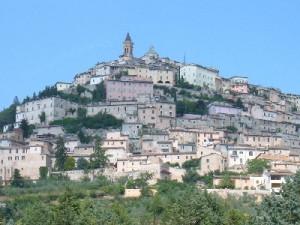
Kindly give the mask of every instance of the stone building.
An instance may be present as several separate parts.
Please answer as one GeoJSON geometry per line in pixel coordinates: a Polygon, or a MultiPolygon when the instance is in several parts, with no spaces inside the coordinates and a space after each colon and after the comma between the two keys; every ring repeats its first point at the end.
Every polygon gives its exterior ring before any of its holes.
{"type": "Polygon", "coordinates": [[[105,85],[106,83],[106,99],[108,102],[113,101],[136,101],[139,96],[146,95],[152,97],[153,95],[153,82],[150,80],[141,79],[135,76],[123,76],[118,80],[106,80],[105,85]]]}
{"type": "Polygon", "coordinates": [[[27,120],[29,124],[48,124],[52,121],[62,119],[66,117],[76,117],[76,111],[78,107],[78,104],[62,99],[58,97],[50,97],[48,98],[40,99],[27,102],[17,107],[16,112],[16,123],[19,124],[23,119],[27,120]],[[40,117],[45,112],[45,121],[43,122],[40,117]]]}
{"type": "Polygon", "coordinates": [[[248,84],[248,78],[246,77],[239,76],[235,76],[230,78],[231,83],[230,90],[235,93],[243,94],[247,94],[249,93],[248,84]]]}
{"type": "Polygon", "coordinates": [[[42,146],[38,145],[31,145],[15,148],[0,148],[0,177],[3,182],[9,182],[12,178],[15,169],[19,170],[21,175],[27,179],[34,180],[38,180],[40,176],[40,167],[45,167],[51,170],[51,161],[48,149],[46,149],[42,146]]]}
{"type": "Polygon", "coordinates": [[[222,114],[234,115],[238,115],[241,114],[242,110],[242,109],[234,107],[229,104],[221,102],[214,102],[208,105],[209,115],[222,114]]]}

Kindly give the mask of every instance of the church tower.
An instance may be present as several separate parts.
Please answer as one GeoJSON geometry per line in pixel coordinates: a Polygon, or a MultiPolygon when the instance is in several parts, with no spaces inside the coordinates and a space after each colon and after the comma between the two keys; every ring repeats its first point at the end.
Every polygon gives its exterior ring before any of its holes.
{"type": "Polygon", "coordinates": [[[129,33],[127,33],[125,40],[123,43],[123,57],[125,60],[129,60],[133,58],[133,45],[134,43],[132,41],[129,33]]]}

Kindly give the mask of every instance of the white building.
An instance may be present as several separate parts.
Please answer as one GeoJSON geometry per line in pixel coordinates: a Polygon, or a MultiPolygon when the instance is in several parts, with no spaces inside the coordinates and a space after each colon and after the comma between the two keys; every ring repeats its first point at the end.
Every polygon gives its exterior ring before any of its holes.
{"type": "Polygon", "coordinates": [[[45,112],[45,120],[44,124],[48,124],[52,121],[62,119],[65,117],[76,117],[76,110],[78,106],[77,104],[57,97],[49,97],[51,98],[46,98],[32,101],[25,103],[17,107],[16,112],[16,123],[19,124],[23,119],[27,120],[29,124],[42,124],[40,117],[45,112]]]}
{"type": "Polygon", "coordinates": [[[58,82],[55,84],[57,91],[63,91],[68,89],[71,88],[72,84],[73,83],[60,82],[58,82]]]}
{"type": "Polygon", "coordinates": [[[105,153],[108,157],[110,163],[114,164],[118,161],[116,160],[127,158],[129,147],[128,136],[126,135],[121,134],[121,132],[108,132],[106,138],[103,142],[102,148],[105,150],[105,153]]]}
{"type": "Polygon", "coordinates": [[[217,85],[216,80],[219,76],[219,71],[214,69],[209,68],[194,64],[189,64],[191,65],[185,65],[180,68],[180,77],[182,78],[187,82],[191,84],[197,85],[201,87],[208,87],[208,88],[213,90],[217,90],[217,85]]]}
{"type": "Polygon", "coordinates": [[[227,159],[228,163],[228,167],[231,168],[241,169],[245,169],[246,167],[247,162],[254,159],[260,154],[264,153],[265,151],[265,149],[253,148],[254,147],[244,146],[228,146],[227,149],[228,157],[227,159]]]}
{"type": "Polygon", "coordinates": [[[90,81],[90,85],[95,85],[99,84],[103,81],[109,77],[110,76],[104,75],[99,75],[91,77],[90,81]]]}

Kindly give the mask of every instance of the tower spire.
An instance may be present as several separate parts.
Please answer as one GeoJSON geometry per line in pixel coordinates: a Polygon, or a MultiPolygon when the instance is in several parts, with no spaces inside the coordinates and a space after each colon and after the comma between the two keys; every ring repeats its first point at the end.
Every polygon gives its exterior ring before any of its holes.
{"type": "Polygon", "coordinates": [[[134,44],[131,39],[129,32],[128,32],[125,39],[123,43],[123,57],[125,60],[129,60],[133,58],[133,44],[134,44]]]}

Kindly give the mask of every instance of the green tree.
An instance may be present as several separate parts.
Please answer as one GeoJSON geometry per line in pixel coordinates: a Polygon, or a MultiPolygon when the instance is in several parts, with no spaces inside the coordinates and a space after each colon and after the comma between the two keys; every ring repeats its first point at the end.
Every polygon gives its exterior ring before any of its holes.
{"type": "Polygon", "coordinates": [[[0,112],[0,131],[2,131],[4,125],[11,124],[13,124],[15,121],[16,110],[16,106],[17,105],[13,104],[11,106],[7,108],[0,112]]]}
{"type": "Polygon", "coordinates": [[[153,220],[152,224],[155,225],[155,224],[159,224],[159,218],[163,213],[164,212],[166,207],[165,204],[159,195],[155,195],[151,200],[149,204],[147,206],[147,210],[152,214],[153,220]]]}
{"type": "Polygon", "coordinates": [[[75,221],[80,219],[79,215],[81,214],[80,204],[79,202],[75,197],[73,192],[71,189],[67,188],[64,194],[60,197],[58,205],[55,207],[54,212],[54,218],[53,225],[70,225],[79,224],[75,221]]]}
{"type": "Polygon", "coordinates": [[[20,127],[23,132],[23,134],[24,138],[28,138],[30,135],[30,128],[26,119],[23,119],[21,122],[20,127]]]}
{"type": "Polygon", "coordinates": [[[225,174],[222,179],[220,183],[220,185],[218,185],[218,188],[223,189],[234,189],[234,183],[231,179],[230,175],[229,174],[225,174]]]}
{"type": "Polygon", "coordinates": [[[40,123],[44,123],[46,120],[46,114],[47,113],[43,112],[39,115],[40,123]]]}
{"type": "Polygon", "coordinates": [[[256,212],[251,219],[250,225],[282,225],[300,225],[300,171],[297,171],[297,173],[289,179],[287,179],[286,184],[283,185],[282,190],[279,195],[273,194],[265,198],[264,199],[261,204],[257,207],[256,212]]]}
{"type": "Polygon", "coordinates": [[[83,131],[81,129],[78,133],[78,137],[81,143],[87,144],[88,143],[92,140],[91,139],[89,136],[85,135],[83,131]]]}
{"type": "Polygon", "coordinates": [[[226,129],[227,131],[233,133],[235,133],[239,130],[234,126],[227,126],[226,129]]]}
{"type": "Polygon", "coordinates": [[[56,143],[56,149],[55,156],[56,160],[55,165],[56,163],[56,168],[61,171],[64,170],[65,166],[65,163],[67,159],[67,148],[66,150],[64,139],[61,137],[59,137],[56,143]]]}
{"type": "Polygon", "coordinates": [[[15,224],[26,225],[53,225],[53,223],[52,219],[54,215],[53,216],[52,208],[48,206],[48,205],[41,202],[31,202],[25,209],[19,222],[15,224]]]}
{"type": "Polygon", "coordinates": [[[192,160],[188,160],[183,163],[182,166],[184,169],[194,169],[199,167],[200,165],[200,159],[190,159],[192,160]]]}
{"type": "Polygon", "coordinates": [[[15,169],[14,172],[13,177],[11,182],[11,186],[16,187],[23,188],[25,185],[25,181],[23,177],[21,175],[19,170],[17,169],[15,169]]]}
{"type": "Polygon", "coordinates": [[[90,164],[92,169],[102,168],[100,169],[102,169],[106,167],[108,163],[108,158],[105,153],[101,146],[101,140],[100,138],[96,138],[95,143],[94,153],[91,155],[90,160],[90,164]]]}
{"type": "Polygon", "coordinates": [[[242,101],[241,98],[238,98],[236,102],[235,101],[234,106],[239,108],[244,109],[244,106],[242,101]]]}
{"type": "Polygon", "coordinates": [[[75,167],[75,163],[76,165],[74,157],[67,157],[67,158],[64,164],[64,170],[69,171],[74,169],[75,167]]]}
{"type": "Polygon", "coordinates": [[[87,110],[84,108],[78,108],[77,112],[77,116],[79,120],[82,120],[86,118],[87,114],[87,110]]]}
{"type": "Polygon", "coordinates": [[[243,225],[247,224],[244,222],[248,221],[248,216],[244,213],[236,209],[228,209],[230,210],[226,210],[224,218],[224,225],[243,225]]]}
{"type": "Polygon", "coordinates": [[[86,88],[80,85],[77,85],[76,90],[78,94],[79,95],[80,95],[86,91],[86,88]]]}
{"type": "Polygon", "coordinates": [[[39,169],[40,179],[44,180],[47,179],[48,173],[48,168],[46,167],[40,167],[39,169]]]}
{"type": "Polygon", "coordinates": [[[173,197],[166,210],[162,218],[163,224],[168,225],[196,225],[194,224],[203,225],[214,225],[223,224],[223,207],[220,201],[216,198],[206,193],[193,190],[183,191],[179,194],[173,197]]]}
{"type": "Polygon", "coordinates": [[[77,169],[82,170],[87,170],[89,168],[89,164],[88,160],[84,159],[86,158],[80,157],[77,161],[77,169]]]}
{"type": "Polygon", "coordinates": [[[93,101],[97,102],[102,101],[106,99],[106,91],[104,82],[103,80],[100,84],[96,85],[96,89],[92,92],[93,97],[93,101]]]}
{"type": "Polygon", "coordinates": [[[269,163],[267,160],[261,159],[254,159],[247,162],[247,169],[249,174],[262,174],[265,169],[269,169],[270,168],[269,163]]]}
{"type": "Polygon", "coordinates": [[[185,174],[182,178],[184,182],[189,183],[195,183],[200,180],[200,175],[198,174],[196,170],[187,170],[185,174]]]}

